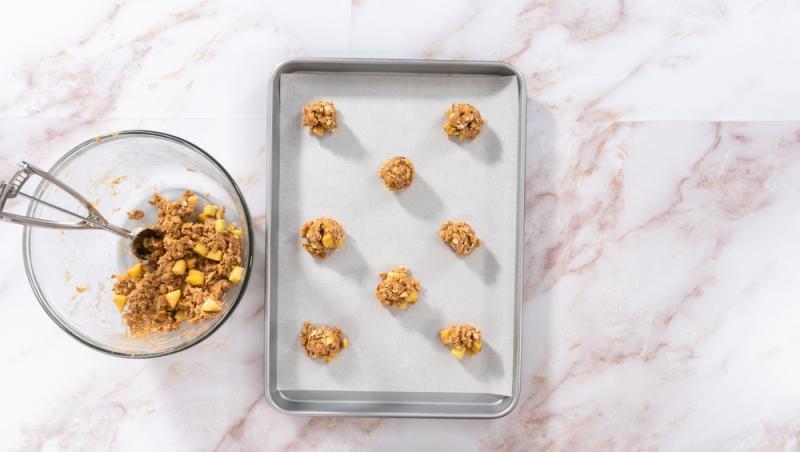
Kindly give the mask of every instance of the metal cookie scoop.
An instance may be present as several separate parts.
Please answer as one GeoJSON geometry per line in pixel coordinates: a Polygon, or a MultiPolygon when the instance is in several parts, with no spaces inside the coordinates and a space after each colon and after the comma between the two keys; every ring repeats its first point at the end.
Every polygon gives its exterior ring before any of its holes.
{"type": "Polygon", "coordinates": [[[149,239],[157,239],[163,237],[162,233],[151,228],[138,228],[133,231],[110,224],[91,203],[78,193],[49,173],[23,161],[18,164],[20,168],[9,182],[0,181],[0,220],[35,227],[70,230],[77,229],[102,229],[121,236],[130,241],[130,247],[133,254],[141,259],[147,260],[151,252],[147,245],[149,239]],[[36,175],[59,187],[78,201],[87,209],[87,215],[82,215],[39,199],[22,192],[21,188],[32,175],[36,175]],[[4,211],[6,201],[19,195],[80,220],[73,223],[56,221],[20,215],[4,211]]]}

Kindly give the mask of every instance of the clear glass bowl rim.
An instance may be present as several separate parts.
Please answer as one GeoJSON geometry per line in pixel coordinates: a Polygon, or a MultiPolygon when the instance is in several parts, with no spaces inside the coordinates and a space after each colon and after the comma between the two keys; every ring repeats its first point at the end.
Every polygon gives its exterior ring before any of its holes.
{"type": "MultiPolygon", "coordinates": [[[[252,231],[252,224],[250,212],[244,197],[238,185],[233,178],[221,164],[203,149],[188,141],[170,134],[149,130],[124,130],[94,137],[87,140],[77,145],[56,161],[48,171],[52,174],[74,157],[79,155],[91,146],[105,139],[124,137],[139,137],[156,138],[170,141],[198,154],[219,170],[231,185],[243,207],[248,239],[248,257],[245,267],[245,275],[239,292],[231,307],[225,315],[215,326],[204,333],[190,340],[179,345],[159,352],[147,353],[128,354],[109,349],[73,330],[52,311],[33,273],[30,252],[30,226],[24,226],[22,243],[23,247],[23,262],[28,281],[40,305],[51,319],[64,331],[79,342],[93,349],[112,356],[128,358],[151,358],[170,355],[187,349],[198,344],[209,337],[223,325],[235,310],[245,293],[249,282],[253,260],[254,243],[252,231]]],[[[47,182],[43,180],[37,186],[33,194],[34,198],[40,196],[47,182]]],[[[28,208],[27,215],[32,215],[35,203],[31,203],[28,208]]]]}

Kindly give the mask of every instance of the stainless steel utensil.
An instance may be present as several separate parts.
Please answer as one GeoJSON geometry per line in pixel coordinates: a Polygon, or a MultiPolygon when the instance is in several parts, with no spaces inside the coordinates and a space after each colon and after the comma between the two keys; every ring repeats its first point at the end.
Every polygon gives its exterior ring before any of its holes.
{"type": "Polygon", "coordinates": [[[49,173],[29,163],[23,161],[18,163],[19,169],[14,175],[9,182],[0,181],[0,220],[28,226],[70,230],[79,229],[99,229],[109,231],[130,241],[133,254],[142,259],[146,260],[149,256],[150,252],[145,243],[147,239],[161,237],[160,232],[150,228],[138,228],[132,231],[109,223],[101,213],[87,200],[83,196],[49,173]],[[29,195],[21,191],[24,184],[34,175],[48,181],[63,190],[77,200],[87,211],[87,215],[81,215],[72,211],[29,195]],[[76,222],[57,221],[26,216],[4,211],[5,205],[8,200],[20,196],[78,219],[76,222]]]}

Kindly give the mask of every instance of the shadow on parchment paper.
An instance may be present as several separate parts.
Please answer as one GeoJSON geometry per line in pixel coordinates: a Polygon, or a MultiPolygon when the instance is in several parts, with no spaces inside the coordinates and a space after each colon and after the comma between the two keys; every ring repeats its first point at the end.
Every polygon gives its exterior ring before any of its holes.
{"type": "Polygon", "coordinates": [[[358,281],[363,281],[368,275],[368,267],[363,254],[359,249],[357,241],[351,237],[347,237],[345,246],[331,253],[324,260],[317,260],[317,264],[331,269],[343,276],[358,281]]]}
{"type": "Polygon", "coordinates": [[[503,377],[504,373],[503,368],[504,364],[500,355],[491,345],[492,344],[484,340],[482,350],[477,356],[466,356],[460,361],[465,370],[478,379],[485,380],[503,377]]]}
{"type": "MultiPolygon", "coordinates": [[[[324,360],[318,359],[314,360],[316,365],[321,366],[318,370],[329,374],[333,380],[341,383],[343,382],[352,381],[354,371],[356,366],[352,364],[355,358],[354,354],[358,352],[357,348],[349,347],[347,349],[341,350],[340,354],[335,359],[329,363],[325,363],[324,360]]],[[[344,332],[344,336],[347,337],[347,332],[344,332]]]]}
{"type": "Polygon", "coordinates": [[[442,211],[444,205],[442,200],[420,174],[416,174],[412,185],[408,188],[400,192],[396,193],[397,200],[406,211],[413,216],[424,219],[429,219],[437,217],[442,211]]]}
{"type": "Polygon", "coordinates": [[[456,138],[450,138],[450,140],[456,143],[471,155],[485,163],[490,165],[495,163],[499,160],[501,153],[501,144],[498,135],[492,128],[487,125],[475,139],[461,141],[456,138]]]}
{"type": "Polygon", "coordinates": [[[458,256],[475,274],[482,278],[487,285],[492,285],[496,280],[500,268],[497,260],[489,245],[482,241],[479,247],[472,252],[469,256],[458,256]]]}
{"type": "Polygon", "coordinates": [[[354,134],[341,114],[337,113],[337,121],[338,125],[337,128],[333,134],[325,133],[324,137],[319,137],[320,145],[324,148],[341,157],[355,160],[359,160],[366,156],[367,152],[364,146],[361,142],[354,134]]]}
{"type": "Polygon", "coordinates": [[[423,288],[419,301],[415,304],[403,310],[394,308],[386,308],[401,324],[405,329],[422,335],[437,344],[441,345],[438,334],[442,324],[441,316],[432,304],[435,302],[427,298],[423,288]]]}

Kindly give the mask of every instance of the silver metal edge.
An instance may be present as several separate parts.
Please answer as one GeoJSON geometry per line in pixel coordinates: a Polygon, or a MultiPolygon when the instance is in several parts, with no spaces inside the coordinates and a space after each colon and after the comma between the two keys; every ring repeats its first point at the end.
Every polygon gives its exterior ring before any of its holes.
{"type": "Polygon", "coordinates": [[[280,76],[295,60],[287,60],[277,65],[268,79],[267,110],[267,145],[268,154],[266,170],[267,177],[271,178],[267,185],[266,208],[267,220],[265,224],[265,272],[265,317],[264,354],[265,370],[264,389],[266,400],[271,407],[283,413],[294,414],[294,412],[286,410],[277,403],[270,388],[273,386],[272,369],[270,365],[270,335],[274,332],[270,329],[273,285],[272,270],[273,255],[274,248],[272,244],[272,230],[274,223],[273,199],[275,195],[273,187],[280,183],[274,179],[273,162],[276,154],[273,150],[278,142],[275,137],[276,133],[275,129],[279,126],[273,116],[279,109],[279,104],[277,109],[274,104],[276,100],[275,95],[276,83],[279,83],[280,76]]]}
{"type": "Polygon", "coordinates": [[[519,96],[518,154],[517,197],[517,238],[515,288],[515,355],[513,384],[511,402],[506,408],[497,414],[496,418],[504,417],[512,412],[516,407],[519,401],[521,393],[521,361],[522,339],[522,309],[524,285],[524,231],[526,167],[527,117],[527,89],[524,74],[512,64],[504,63],[499,63],[515,74],[518,82],[519,96]]]}
{"type": "MultiPolygon", "coordinates": [[[[270,363],[270,352],[272,284],[273,269],[271,265],[273,251],[271,230],[273,225],[274,215],[272,208],[275,194],[272,189],[278,181],[273,179],[268,186],[265,257],[267,274],[265,285],[265,394],[269,405],[280,412],[291,415],[323,416],[347,416],[445,418],[493,419],[506,416],[516,408],[521,394],[522,299],[523,291],[524,251],[524,217],[525,197],[527,90],[524,76],[519,69],[508,63],[495,61],[393,59],[343,58],[300,58],[286,60],[276,66],[269,78],[267,102],[267,148],[271,154],[267,161],[267,176],[274,176],[273,167],[275,154],[272,150],[278,144],[276,126],[276,96],[276,87],[282,74],[288,72],[293,66],[316,65],[346,66],[360,64],[391,67],[409,65],[420,67],[458,65],[502,68],[508,71],[517,78],[519,94],[518,157],[517,192],[517,238],[515,285],[515,333],[512,393],[506,406],[496,413],[455,415],[451,414],[435,415],[424,413],[397,413],[381,411],[352,413],[333,411],[290,410],[281,406],[270,389],[273,385],[270,363]]],[[[331,71],[340,71],[332,66],[331,71]]]]}

